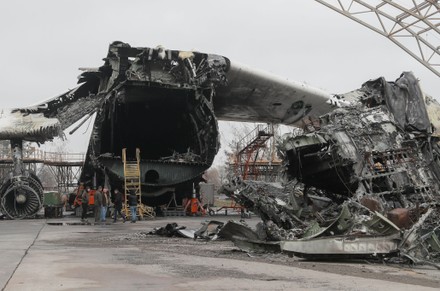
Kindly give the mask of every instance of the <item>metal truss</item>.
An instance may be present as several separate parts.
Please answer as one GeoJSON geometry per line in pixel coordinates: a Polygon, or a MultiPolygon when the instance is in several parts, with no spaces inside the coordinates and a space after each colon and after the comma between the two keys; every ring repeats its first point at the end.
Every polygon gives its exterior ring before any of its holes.
{"type": "Polygon", "coordinates": [[[438,76],[440,77],[440,7],[439,0],[370,0],[366,1],[360,0],[314,0],[320,3],[388,38],[438,76]]]}
{"type": "Polygon", "coordinates": [[[58,164],[54,165],[46,165],[49,167],[50,171],[56,179],[58,191],[63,194],[67,193],[67,194],[72,192],[74,188],[78,186],[78,182],[82,171],[82,166],[65,164],[65,165],[58,164]]]}

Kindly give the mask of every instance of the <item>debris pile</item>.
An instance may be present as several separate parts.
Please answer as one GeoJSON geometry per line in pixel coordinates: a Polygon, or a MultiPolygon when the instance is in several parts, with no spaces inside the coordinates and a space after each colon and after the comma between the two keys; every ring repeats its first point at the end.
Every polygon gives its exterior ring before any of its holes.
{"type": "Polygon", "coordinates": [[[188,238],[209,240],[213,240],[217,239],[219,232],[225,224],[223,222],[215,221],[209,221],[204,223],[200,229],[196,230],[189,230],[184,226],[180,226],[176,223],[170,223],[163,227],[156,228],[147,234],[153,235],[157,235],[171,237],[183,237],[188,238]]]}
{"type": "Polygon", "coordinates": [[[183,230],[187,228],[184,226],[180,226],[176,223],[170,223],[165,226],[166,227],[161,227],[155,228],[147,234],[165,236],[170,237],[177,236],[181,236],[180,232],[178,231],[183,230]]]}
{"type": "Polygon", "coordinates": [[[241,204],[261,216],[268,240],[281,241],[281,250],[302,257],[322,258],[338,256],[349,257],[388,257],[408,259],[414,263],[433,264],[440,269],[440,194],[440,148],[438,144],[438,135],[431,123],[429,114],[438,103],[425,97],[418,86],[418,82],[411,73],[403,73],[396,82],[387,82],[382,78],[366,82],[361,89],[335,97],[346,105],[318,118],[307,117],[303,134],[286,138],[281,145],[285,153],[287,169],[291,181],[285,188],[260,182],[237,180],[224,187],[241,204]]]}
{"type": "MultiPolygon", "coordinates": [[[[440,231],[438,222],[434,219],[440,217],[438,207],[419,207],[419,216],[411,209],[399,208],[389,212],[387,218],[379,212],[371,210],[352,198],[347,198],[340,204],[322,195],[326,193],[314,189],[308,190],[308,194],[304,195],[304,187],[300,182],[292,193],[292,182],[285,187],[279,187],[262,182],[252,181],[244,181],[236,184],[235,199],[240,203],[261,217],[263,221],[262,225],[257,226],[257,234],[260,228],[267,234],[266,243],[270,241],[280,241],[281,248],[284,252],[307,258],[327,258],[331,257],[354,258],[392,258],[409,259],[414,263],[421,263],[434,265],[440,268],[440,231]]],[[[261,250],[262,241],[258,242],[263,236],[259,234],[258,238],[243,235],[240,239],[232,239],[241,249],[243,244],[253,243],[251,250],[261,250]]],[[[270,245],[265,244],[266,251],[271,251],[270,245]]]]}

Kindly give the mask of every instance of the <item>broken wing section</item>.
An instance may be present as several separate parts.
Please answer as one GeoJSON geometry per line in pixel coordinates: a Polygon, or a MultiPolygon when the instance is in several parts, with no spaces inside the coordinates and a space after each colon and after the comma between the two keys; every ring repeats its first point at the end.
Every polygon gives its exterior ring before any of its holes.
{"type": "Polygon", "coordinates": [[[0,114],[0,140],[8,140],[15,139],[39,142],[43,142],[56,136],[59,135],[61,127],[59,121],[55,118],[47,118],[42,113],[26,114],[17,111],[13,112],[9,109],[4,109],[0,114]]]}
{"type": "Polygon", "coordinates": [[[29,141],[42,142],[50,140],[59,135],[67,128],[83,117],[96,111],[101,105],[103,101],[103,97],[96,95],[99,82],[92,80],[84,83],[73,89],[53,98],[33,106],[9,110],[3,110],[0,115],[0,139],[4,140],[11,139],[17,139],[29,141]]]}
{"type": "Polygon", "coordinates": [[[427,133],[427,132],[431,133],[432,128],[430,119],[427,110],[423,94],[420,88],[419,83],[415,76],[409,72],[405,72],[394,82],[387,82],[383,77],[378,79],[369,81],[363,84],[363,90],[370,96],[375,99],[382,98],[388,109],[393,116],[396,122],[402,129],[427,133]]]}
{"type": "Polygon", "coordinates": [[[346,101],[348,105],[362,100],[369,107],[374,107],[380,104],[385,105],[395,120],[398,127],[403,130],[414,131],[431,134],[434,137],[440,137],[440,103],[433,97],[423,92],[418,79],[410,72],[403,72],[397,80],[393,82],[386,81],[383,77],[367,81],[362,86],[362,88],[343,94],[337,95],[335,98],[342,102],[346,101]]]}
{"type": "Polygon", "coordinates": [[[258,122],[273,122],[287,124],[293,124],[308,114],[315,116],[319,116],[328,112],[333,108],[331,103],[332,95],[316,88],[311,87],[305,84],[289,81],[283,79],[263,71],[252,69],[244,65],[232,62],[227,75],[228,85],[217,89],[214,101],[214,108],[217,117],[222,120],[258,122]]]}

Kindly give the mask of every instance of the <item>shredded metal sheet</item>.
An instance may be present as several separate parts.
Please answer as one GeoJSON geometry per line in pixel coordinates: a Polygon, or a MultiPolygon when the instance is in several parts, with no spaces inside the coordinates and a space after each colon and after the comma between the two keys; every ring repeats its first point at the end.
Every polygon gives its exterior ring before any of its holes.
{"type": "Polygon", "coordinates": [[[12,112],[9,110],[3,110],[0,116],[0,139],[4,140],[11,139],[24,139],[30,141],[43,141],[58,136],[62,133],[60,124],[58,119],[45,117],[42,113],[30,114],[23,114],[19,112],[12,112]]]}
{"type": "Polygon", "coordinates": [[[268,240],[281,241],[282,250],[304,257],[323,258],[328,256],[371,257],[380,254],[408,259],[414,263],[426,262],[437,267],[440,261],[440,194],[440,147],[429,117],[434,116],[431,109],[439,104],[428,100],[421,92],[416,78],[410,73],[403,73],[396,82],[387,82],[382,78],[367,82],[360,89],[336,97],[344,106],[319,117],[308,116],[304,118],[304,133],[286,136],[279,146],[284,155],[290,182],[283,187],[276,186],[263,182],[234,180],[223,188],[223,192],[227,193],[242,205],[259,215],[263,221],[268,240]]]}

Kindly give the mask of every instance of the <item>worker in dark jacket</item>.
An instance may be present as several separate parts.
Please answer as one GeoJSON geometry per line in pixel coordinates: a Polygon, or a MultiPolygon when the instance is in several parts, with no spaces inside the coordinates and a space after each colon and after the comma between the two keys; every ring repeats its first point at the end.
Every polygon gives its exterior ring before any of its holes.
{"type": "Polygon", "coordinates": [[[134,223],[135,223],[137,219],[136,215],[137,211],[137,196],[134,191],[131,191],[129,197],[129,203],[131,215],[131,222],[134,223]]]}
{"type": "Polygon", "coordinates": [[[117,189],[115,189],[114,192],[114,208],[115,206],[114,217],[113,222],[116,222],[118,213],[122,216],[124,224],[126,220],[125,214],[121,212],[122,208],[123,198],[122,193],[117,189]]]}
{"type": "Polygon", "coordinates": [[[101,207],[103,206],[102,187],[103,186],[99,186],[97,190],[94,195],[94,209],[95,223],[99,222],[100,221],[101,207]]]}
{"type": "Polygon", "coordinates": [[[90,188],[88,185],[83,191],[81,195],[81,200],[82,212],[81,221],[85,221],[87,217],[87,213],[89,204],[89,194],[90,188]]]}

